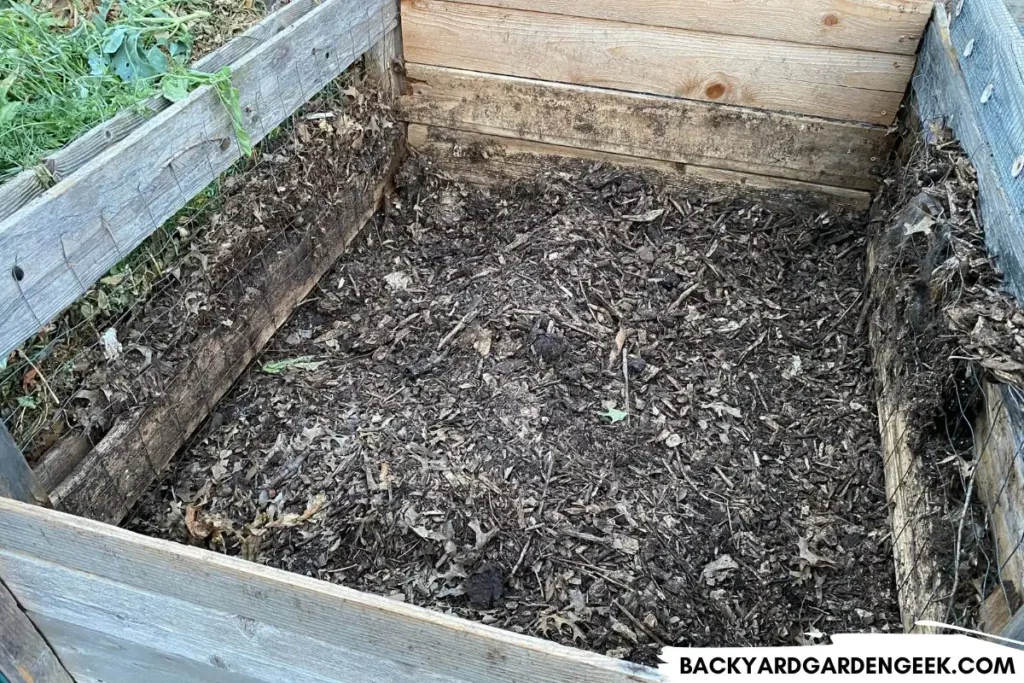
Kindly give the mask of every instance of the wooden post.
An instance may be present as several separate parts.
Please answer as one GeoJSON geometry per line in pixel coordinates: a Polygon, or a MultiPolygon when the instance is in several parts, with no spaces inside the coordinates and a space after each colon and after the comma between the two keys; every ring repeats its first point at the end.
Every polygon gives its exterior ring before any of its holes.
{"type": "Polygon", "coordinates": [[[39,484],[20,450],[2,422],[0,422],[0,496],[11,498],[24,502],[51,507],[50,501],[46,491],[39,484]]]}
{"type": "MultiPolygon", "coordinates": [[[[1021,607],[1000,634],[1004,638],[1010,639],[1024,644],[1024,607],[1021,607]]],[[[1024,649],[1024,645],[1017,645],[1018,649],[1024,649]]]]}
{"type": "MultiPolygon", "coordinates": [[[[380,84],[388,99],[392,103],[403,94],[404,86],[404,60],[401,24],[390,30],[386,30],[383,37],[365,53],[365,65],[367,76],[380,84]]],[[[387,14],[382,11],[382,17],[387,14]]],[[[396,7],[398,0],[394,0],[396,7]]]]}
{"type": "Polygon", "coordinates": [[[8,683],[73,683],[72,679],[60,662],[55,654],[27,616],[4,584],[0,581],[0,680],[6,679],[8,683]]]}

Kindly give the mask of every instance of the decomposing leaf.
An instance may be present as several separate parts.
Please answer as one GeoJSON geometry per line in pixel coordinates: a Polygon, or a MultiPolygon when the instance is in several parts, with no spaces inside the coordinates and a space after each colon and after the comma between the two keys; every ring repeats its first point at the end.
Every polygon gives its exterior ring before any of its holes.
{"type": "Polygon", "coordinates": [[[261,369],[264,373],[271,374],[279,374],[285,370],[291,368],[312,371],[316,371],[326,363],[326,361],[316,361],[314,356],[303,356],[300,357],[270,362],[263,365],[261,369]]]}
{"type": "Polygon", "coordinates": [[[602,417],[606,417],[610,419],[611,423],[617,423],[623,421],[628,417],[628,413],[613,407],[609,407],[605,412],[598,414],[602,417]]]}
{"type": "Polygon", "coordinates": [[[835,561],[820,555],[810,549],[808,540],[801,537],[798,540],[799,557],[810,565],[815,567],[824,566],[836,566],[835,561]]]}
{"type": "Polygon", "coordinates": [[[702,571],[702,577],[709,586],[713,586],[728,579],[732,571],[736,570],[740,567],[730,555],[724,554],[719,557],[705,566],[702,571]]]}

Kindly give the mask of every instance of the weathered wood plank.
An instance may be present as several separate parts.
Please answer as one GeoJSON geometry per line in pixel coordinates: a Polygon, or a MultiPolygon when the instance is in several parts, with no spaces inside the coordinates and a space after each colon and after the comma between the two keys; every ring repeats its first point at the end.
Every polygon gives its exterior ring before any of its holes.
{"type": "Polygon", "coordinates": [[[794,201],[794,192],[803,203],[831,204],[837,201],[860,210],[868,208],[872,195],[867,192],[709,168],[529,141],[516,138],[507,138],[410,123],[408,134],[410,148],[430,157],[446,172],[472,183],[483,185],[533,178],[552,167],[552,160],[571,158],[602,162],[654,174],[656,181],[667,189],[678,192],[706,191],[718,194],[725,192],[764,191],[764,199],[781,204],[794,201]]]}
{"type": "Polygon", "coordinates": [[[39,483],[20,450],[4,424],[0,420],[0,496],[19,500],[23,502],[41,505],[50,505],[50,501],[46,491],[39,483]]]}
{"type": "MultiPolygon", "coordinates": [[[[11,350],[70,305],[97,280],[240,157],[231,122],[213,87],[206,86],[164,111],[15,214],[0,224],[0,356],[11,350]]],[[[363,54],[396,20],[393,16],[382,22],[380,13],[393,5],[382,0],[327,0],[235,63],[234,82],[240,92],[245,124],[254,142],[259,140],[363,54]]]]}
{"type": "Polygon", "coordinates": [[[902,54],[914,54],[931,13],[933,0],[824,0],[818,3],[795,0],[636,0],[629,2],[618,0],[457,0],[463,3],[542,12],[733,35],[739,35],[791,42],[902,54]]]}
{"type": "Polygon", "coordinates": [[[1005,386],[986,383],[984,387],[985,409],[978,419],[975,428],[976,484],[980,498],[989,512],[991,530],[995,543],[1001,582],[1010,582],[1012,592],[1019,596],[1024,595],[1024,548],[1021,544],[1024,539],[1024,443],[1021,435],[1016,433],[1015,422],[1011,414],[1012,390],[1005,386]]]}
{"type": "Polygon", "coordinates": [[[32,613],[31,617],[47,635],[48,640],[56,651],[60,651],[67,668],[74,676],[77,683],[258,683],[258,679],[248,678],[226,671],[212,664],[187,660],[123,640],[119,640],[102,633],[32,613]]]}
{"type": "Polygon", "coordinates": [[[10,589],[36,606],[68,618],[73,626],[88,622],[110,638],[122,637],[178,659],[212,664],[234,674],[260,656],[269,668],[257,680],[277,680],[275,668],[297,659],[303,674],[315,662],[322,680],[368,683],[399,683],[416,681],[510,683],[514,681],[619,683],[663,680],[657,673],[646,668],[505,631],[202,550],[148,538],[99,523],[9,501],[0,501],[0,543],[3,572],[15,577],[10,589]],[[222,625],[221,633],[212,644],[190,632],[202,625],[183,626],[176,621],[177,608],[188,609],[187,614],[206,614],[222,625]],[[138,635],[117,625],[117,616],[126,616],[143,631],[138,635]],[[229,641],[248,644],[246,652],[230,651],[229,641]],[[123,600],[115,595],[118,586],[139,600],[123,600]],[[298,645],[292,654],[285,651],[292,635],[298,645]],[[302,653],[308,653],[308,664],[301,664],[302,653]]]}
{"type": "Polygon", "coordinates": [[[914,66],[914,57],[830,48],[573,17],[432,0],[402,0],[402,25],[406,58],[409,62],[544,80],[663,95],[886,125],[893,121],[914,66]]]}
{"type": "Polygon", "coordinates": [[[2,581],[0,581],[0,679],[5,679],[10,683],[74,683],[49,645],[40,634],[2,581]]]}
{"type": "MultiPolygon", "coordinates": [[[[364,57],[367,76],[377,82],[391,105],[405,90],[404,68],[404,59],[401,30],[398,25],[386,32],[384,37],[371,47],[364,57]]],[[[386,0],[394,5],[396,14],[399,10],[399,0],[386,0]]]]}
{"type": "Polygon", "coordinates": [[[1010,621],[1001,633],[1001,636],[1018,642],[1019,643],[1024,643],[1024,607],[1022,607],[1010,621]]]}
{"type": "Polygon", "coordinates": [[[220,400],[287,318],[354,239],[376,211],[400,159],[404,141],[397,140],[391,152],[391,163],[379,178],[369,179],[367,187],[355,182],[346,185],[329,218],[318,222],[288,250],[274,251],[263,260],[252,263],[239,277],[248,282],[262,283],[260,289],[248,289],[223,315],[239,322],[232,327],[215,326],[185,350],[184,358],[192,358],[167,379],[161,400],[135,414],[122,419],[51,493],[58,508],[78,515],[115,523],[122,519],[220,400]]]}
{"type": "Polygon", "coordinates": [[[408,121],[479,133],[728,170],[850,188],[870,190],[875,187],[874,173],[888,156],[893,140],[885,128],[677,99],[463,71],[447,68],[410,64],[406,67],[410,94],[400,99],[400,113],[408,121]]]}
{"type": "MultiPolygon", "coordinates": [[[[961,73],[973,106],[974,118],[989,145],[993,159],[993,169],[1020,221],[1024,221],[1024,110],[1024,36],[1018,28],[1002,0],[966,0],[957,4],[958,14],[950,23],[949,37],[957,55],[961,73]]],[[[1002,249],[1003,253],[1018,258],[1024,251],[1024,235],[1017,232],[1001,235],[1002,239],[1012,244],[1012,250],[1002,249]]],[[[1018,279],[1020,271],[1024,269],[1024,262],[1018,262],[1014,273],[1009,275],[1017,288],[1024,288],[1024,279],[1018,279]]]]}
{"type": "Polygon", "coordinates": [[[876,405],[880,429],[886,496],[889,507],[897,594],[904,630],[909,633],[937,633],[936,627],[915,625],[920,620],[943,622],[947,612],[942,598],[948,591],[941,569],[935,564],[936,513],[923,495],[928,486],[919,454],[914,448],[919,430],[913,428],[909,404],[901,389],[901,369],[905,364],[898,346],[902,331],[894,326],[903,324],[887,288],[891,274],[881,268],[880,263],[890,263],[893,257],[888,250],[899,244],[898,238],[892,238],[890,231],[903,232],[902,223],[896,221],[869,241],[867,253],[867,278],[873,308],[868,326],[876,388],[876,405]]]}
{"type": "MultiPolygon", "coordinates": [[[[45,159],[33,169],[28,169],[0,186],[0,221],[4,220],[56,182],[65,179],[105,150],[118,143],[158,113],[172,104],[161,96],[153,96],[141,104],[141,111],[125,111],[100,124],[45,159]]],[[[318,0],[294,0],[211,53],[198,60],[191,68],[200,72],[212,73],[231,65],[315,8],[318,0]]]]}
{"type": "Polygon", "coordinates": [[[1010,12],[1015,22],[1024,30],[1024,0],[1005,0],[1007,8],[1010,12]]]}

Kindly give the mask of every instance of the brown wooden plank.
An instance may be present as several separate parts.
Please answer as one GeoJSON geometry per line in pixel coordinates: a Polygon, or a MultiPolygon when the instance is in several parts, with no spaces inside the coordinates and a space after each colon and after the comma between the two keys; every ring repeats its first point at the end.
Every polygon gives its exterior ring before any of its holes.
{"type": "Polygon", "coordinates": [[[893,121],[914,66],[914,57],[779,42],[755,38],[723,35],[432,0],[402,0],[403,41],[408,62],[699,100],[887,125],[893,121]]]}
{"type": "Polygon", "coordinates": [[[875,188],[874,172],[888,156],[893,139],[884,128],[707,103],[477,73],[439,67],[408,64],[408,95],[400,99],[401,115],[411,122],[559,145],[841,187],[868,190],[875,188]]]}
{"type": "Polygon", "coordinates": [[[11,683],[73,683],[72,679],[33,623],[25,614],[4,583],[0,580],[0,679],[5,679],[11,683]]]}
{"type": "Polygon", "coordinates": [[[337,201],[332,219],[318,222],[288,250],[271,252],[266,264],[258,261],[248,267],[254,271],[241,274],[246,281],[263,283],[261,290],[252,289],[232,304],[231,318],[240,322],[232,327],[216,326],[194,342],[184,355],[192,359],[167,380],[161,401],[119,421],[63,482],[52,491],[55,504],[63,510],[82,516],[114,523],[120,521],[196,429],[287,318],[354,239],[378,207],[401,155],[405,141],[395,141],[390,168],[365,188],[354,182],[345,187],[346,197],[337,201]]]}
{"type": "Polygon", "coordinates": [[[783,179],[621,155],[598,151],[538,143],[515,138],[507,138],[410,123],[408,133],[409,148],[431,157],[445,172],[474,184],[485,185],[532,178],[552,168],[552,164],[567,158],[607,163],[648,173],[661,186],[675,192],[711,192],[717,195],[727,193],[757,192],[767,202],[784,204],[793,202],[797,194],[800,202],[825,206],[838,202],[859,210],[869,208],[871,193],[783,179]]]}
{"type": "MultiPolygon", "coordinates": [[[[184,662],[214,666],[234,675],[230,683],[247,680],[340,683],[525,683],[643,683],[663,680],[663,676],[649,668],[503,630],[208,551],[143,536],[97,522],[0,499],[0,571],[11,577],[10,588],[30,613],[42,614],[41,628],[58,622],[58,643],[100,632],[105,638],[155,653],[154,668],[165,674],[184,662]],[[85,635],[76,636],[63,624],[85,635]]],[[[181,680],[196,680],[182,671],[181,680]]],[[[129,683],[130,678],[114,679],[118,683],[129,683]]]]}
{"type": "Polygon", "coordinates": [[[513,9],[528,10],[640,24],[764,38],[773,40],[901,54],[914,54],[932,10],[934,0],[710,0],[521,0],[458,0],[465,3],[513,9]]]}

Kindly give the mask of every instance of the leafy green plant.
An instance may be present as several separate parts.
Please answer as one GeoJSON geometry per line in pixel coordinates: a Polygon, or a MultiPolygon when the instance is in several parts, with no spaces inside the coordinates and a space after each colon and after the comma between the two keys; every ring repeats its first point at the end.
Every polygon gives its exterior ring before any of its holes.
{"type": "Polygon", "coordinates": [[[196,86],[207,84],[214,86],[232,119],[240,147],[248,154],[252,148],[243,127],[237,91],[232,86],[228,69],[215,74],[203,74],[186,69],[192,53],[193,38],[188,25],[209,15],[204,10],[177,16],[166,0],[106,0],[96,9],[75,3],[72,16],[82,17],[76,22],[45,9],[38,0],[12,1],[0,6],[0,180],[35,164],[93,126],[159,92],[176,102],[196,86]]]}

